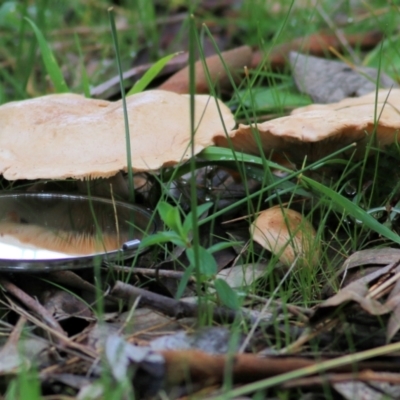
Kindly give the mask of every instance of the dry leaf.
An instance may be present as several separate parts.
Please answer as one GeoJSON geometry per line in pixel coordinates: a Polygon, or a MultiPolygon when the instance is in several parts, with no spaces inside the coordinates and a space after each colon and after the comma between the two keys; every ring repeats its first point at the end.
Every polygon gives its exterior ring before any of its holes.
{"type": "MultiPolygon", "coordinates": [[[[379,288],[383,287],[388,279],[390,279],[395,273],[395,277],[400,271],[400,267],[397,262],[395,262],[372,272],[352,282],[339,291],[338,293],[328,299],[318,306],[314,314],[311,319],[313,323],[318,322],[321,318],[324,319],[330,316],[330,312],[334,311],[339,306],[349,302],[356,302],[366,311],[372,315],[380,315],[389,313],[395,308],[397,303],[395,299],[392,299],[392,302],[388,301],[384,304],[372,298],[369,287],[373,283],[379,280],[379,286],[374,287],[375,293],[379,294],[379,288]]],[[[392,327],[392,332],[396,328],[392,327]]]]}
{"type": "Polygon", "coordinates": [[[392,312],[388,322],[387,328],[386,335],[387,342],[390,342],[393,338],[395,334],[399,331],[400,327],[400,280],[398,280],[395,285],[388,297],[386,304],[392,309],[392,312]]]}
{"type": "MultiPolygon", "coordinates": [[[[296,85],[300,91],[309,95],[317,103],[328,103],[337,102],[347,97],[357,97],[365,95],[375,90],[377,86],[376,81],[378,77],[378,72],[376,68],[360,67],[356,67],[352,68],[344,62],[325,59],[302,54],[295,52],[291,52],[289,58],[296,85]]],[[[398,84],[391,78],[382,72],[379,73],[380,82],[379,87],[386,88],[398,87],[398,84]]]]}
{"type": "Polygon", "coordinates": [[[251,234],[254,240],[262,246],[278,256],[280,261],[286,265],[291,265],[298,256],[297,266],[304,266],[312,268],[318,265],[320,252],[318,243],[316,243],[316,233],[311,223],[299,213],[293,210],[275,207],[266,210],[261,213],[253,223],[250,229],[251,234]]]}
{"type": "Polygon", "coordinates": [[[386,394],[380,392],[380,391],[376,390],[366,383],[357,381],[350,381],[348,382],[338,383],[334,383],[333,386],[343,397],[344,399],[349,400],[355,399],[370,400],[383,400],[388,398],[386,394]]]}
{"type": "Polygon", "coordinates": [[[400,102],[400,88],[391,90],[380,90],[376,99],[376,92],[357,98],[350,98],[328,105],[311,105],[294,110],[291,115],[259,124],[247,125],[240,125],[238,129],[230,132],[230,142],[225,135],[218,135],[215,140],[218,146],[229,147],[231,142],[234,149],[246,153],[259,154],[258,142],[255,137],[259,135],[263,150],[267,157],[273,153],[284,154],[291,160],[302,162],[305,156],[311,161],[317,160],[349,145],[355,143],[358,157],[364,156],[366,147],[371,141],[372,133],[377,132],[373,143],[375,147],[383,148],[398,141],[400,125],[400,110],[397,106],[400,102]],[[375,116],[380,118],[375,124],[375,116]]]}
{"type": "Polygon", "coordinates": [[[325,312],[322,311],[326,316],[327,308],[333,307],[335,308],[341,305],[350,301],[356,302],[365,310],[372,315],[381,315],[390,312],[390,308],[386,305],[382,304],[376,300],[367,297],[368,292],[368,288],[362,280],[359,280],[351,283],[337,293],[337,294],[330,298],[320,305],[318,307],[317,311],[320,310],[325,309],[325,312]]]}
{"type": "Polygon", "coordinates": [[[223,269],[217,274],[216,278],[222,279],[226,281],[231,288],[245,288],[250,286],[258,279],[262,277],[265,273],[265,266],[258,263],[256,264],[238,265],[228,268],[223,269]]]}

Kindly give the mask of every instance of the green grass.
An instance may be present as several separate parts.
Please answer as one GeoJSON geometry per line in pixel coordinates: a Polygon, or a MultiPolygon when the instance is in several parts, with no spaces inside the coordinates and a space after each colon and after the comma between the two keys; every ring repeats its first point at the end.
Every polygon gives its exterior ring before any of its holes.
{"type": "MultiPolygon", "coordinates": [[[[166,230],[144,240],[144,244],[153,246],[154,261],[170,258],[175,244],[185,249],[189,261],[186,266],[179,260],[175,263],[180,268],[186,268],[186,279],[193,274],[197,280],[197,295],[201,301],[237,309],[247,296],[262,296],[309,308],[321,301],[323,286],[331,280],[344,258],[355,251],[376,246],[398,246],[400,241],[397,211],[385,216],[385,207],[395,201],[398,208],[399,177],[387,178],[392,168],[400,160],[398,145],[388,151],[360,161],[340,159],[342,150],[313,164],[306,162],[295,171],[286,170],[286,177],[278,178],[271,173],[272,168],[284,169],[263,155],[259,157],[234,152],[229,149],[209,148],[202,152],[200,162],[193,157],[189,164],[164,171],[154,179],[160,191],[152,206],[165,222],[166,230]],[[226,246],[238,246],[233,240],[226,244],[214,231],[222,218],[242,208],[248,216],[244,223],[250,224],[256,212],[276,204],[297,208],[318,227],[316,240],[322,245],[321,264],[315,270],[297,269],[283,280],[278,259],[250,243],[237,262],[244,265],[264,262],[268,264],[263,282],[246,286],[240,296],[220,278],[214,281],[217,271],[214,246],[201,244],[200,228],[207,225],[211,227],[209,238],[216,242],[220,250],[226,246]],[[216,165],[237,170],[244,184],[246,196],[221,209],[214,208],[218,198],[208,205],[199,206],[198,189],[194,176],[198,166],[216,165]],[[181,199],[171,199],[168,192],[171,183],[190,172],[188,211],[181,206],[181,199]],[[250,178],[258,180],[261,188],[251,194],[247,187],[250,178]],[[327,167],[335,170],[335,179],[323,172],[327,167]]],[[[122,1],[114,9],[110,27],[108,9],[110,2],[95,0],[86,5],[79,1],[57,2],[39,0],[32,3],[27,1],[2,3],[0,10],[0,103],[54,93],[70,92],[90,94],[90,88],[130,68],[132,62],[143,50],[155,66],[130,89],[121,83],[121,92],[130,95],[149,87],[166,62],[180,49],[174,40],[167,46],[162,47],[162,26],[157,19],[173,13],[183,1],[170,2],[162,7],[151,1],[122,1]]],[[[239,41],[262,49],[269,55],[275,46],[316,32],[326,26],[321,10],[330,15],[347,13],[347,19],[355,22],[336,26],[345,33],[359,33],[379,29],[385,33],[384,43],[366,54],[354,49],[365,65],[380,67],[382,71],[398,78],[400,66],[397,29],[400,18],[399,11],[378,13],[388,7],[383,0],[364,4],[364,19],[353,13],[350,2],[342,2],[342,10],[337,10],[336,1],[322,1],[319,8],[301,8],[293,1],[244,0],[237,12],[237,31],[231,35],[232,46],[239,41]],[[281,9],[273,12],[280,5],[281,9]]],[[[291,109],[310,103],[309,97],[298,93],[289,70],[274,71],[265,63],[247,75],[233,90],[226,102],[234,109],[236,117],[244,122],[286,115],[291,109]]],[[[176,37],[189,36],[191,94],[194,94],[194,61],[200,45],[207,40],[217,48],[216,31],[200,25],[203,20],[227,30],[231,22],[193,4],[191,11],[194,17],[188,17],[176,37]]],[[[35,372],[22,370],[8,387],[6,399],[22,398],[28,386],[33,388],[35,398],[41,398],[35,372]]],[[[308,369],[230,391],[224,398],[266,389],[291,378],[305,376],[314,371],[308,369]]],[[[276,337],[269,343],[277,350],[286,349],[294,340],[287,330],[283,335],[276,327],[276,337]]],[[[187,281],[183,279],[177,289],[176,298],[183,295],[187,281]]],[[[100,301],[102,288],[99,268],[95,269],[100,301]]],[[[291,325],[290,314],[283,312],[283,324],[291,325]]],[[[12,191],[17,185],[2,181],[3,187],[12,191]]],[[[111,384],[104,376],[106,391],[112,391],[111,384]]],[[[192,116],[191,134],[195,132],[194,120],[192,116]]],[[[371,354],[361,354],[358,359],[367,358],[371,354]]],[[[133,266],[140,262],[136,257],[133,266]]]]}

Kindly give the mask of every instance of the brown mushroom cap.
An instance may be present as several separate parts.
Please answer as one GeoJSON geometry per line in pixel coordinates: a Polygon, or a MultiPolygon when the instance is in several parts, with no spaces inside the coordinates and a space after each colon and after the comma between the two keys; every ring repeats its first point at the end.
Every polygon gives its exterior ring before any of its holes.
{"type": "MultiPolygon", "coordinates": [[[[259,132],[263,151],[268,156],[272,153],[283,153],[293,160],[302,161],[306,155],[311,162],[317,160],[352,143],[356,143],[358,155],[362,155],[373,133],[376,129],[376,146],[382,148],[397,141],[400,127],[400,89],[379,90],[376,104],[376,92],[357,98],[348,98],[336,103],[324,105],[314,105],[303,107],[293,111],[292,115],[253,125],[240,125],[238,129],[231,132],[230,136],[234,149],[248,153],[259,154],[259,150],[254,135],[259,132]],[[375,124],[375,115],[378,120],[375,124]]],[[[223,134],[216,138],[216,143],[220,146],[229,147],[229,142],[223,134]]]]}
{"type": "MultiPolygon", "coordinates": [[[[7,180],[26,179],[96,178],[113,176],[120,170],[127,171],[127,158],[122,101],[110,102],[102,100],[88,99],[76,94],[55,94],[28,100],[8,103],[0,107],[0,172],[7,180]]],[[[190,158],[190,111],[189,96],[158,90],[143,92],[126,98],[129,118],[132,163],[134,171],[154,171],[163,166],[170,166],[190,158]]],[[[195,154],[214,143],[213,138],[218,133],[222,135],[225,127],[228,131],[233,128],[235,122],[231,112],[223,103],[207,95],[195,95],[195,154]]]]}

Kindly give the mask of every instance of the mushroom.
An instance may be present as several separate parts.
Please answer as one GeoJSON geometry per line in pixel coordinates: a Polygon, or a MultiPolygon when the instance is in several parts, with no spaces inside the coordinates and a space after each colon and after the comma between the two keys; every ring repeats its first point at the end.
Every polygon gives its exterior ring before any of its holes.
{"type": "MultiPolygon", "coordinates": [[[[88,99],[76,94],[55,94],[28,100],[13,102],[0,106],[0,172],[7,180],[28,179],[58,179],[73,178],[82,179],[110,177],[121,171],[127,171],[127,155],[122,101],[112,102],[102,100],[88,99]]],[[[129,121],[132,166],[134,171],[154,171],[164,166],[170,166],[190,158],[190,107],[189,96],[158,90],[143,92],[126,98],[129,121]]],[[[195,125],[194,154],[213,144],[215,135],[232,129],[235,123],[232,113],[223,103],[207,95],[195,95],[195,125]]]]}
{"type": "Polygon", "coordinates": [[[381,148],[397,142],[400,128],[400,110],[397,106],[400,102],[400,89],[380,90],[358,98],[347,98],[337,103],[322,105],[311,105],[294,110],[291,115],[258,124],[246,125],[241,125],[229,134],[229,139],[224,135],[219,135],[216,139],[217,146],[230,147],[230,142],[235,150],[256,154],[260,153],[256,138],[259,133],[262,151],[268,156],[272,154],[283,154],[291,160],[302,162],[305,156],[311,161],[315,161],[334,152],[352,143],[356,143],[356,154],[362,157],[366,147],[372,138],[372,134],[376,132],[375,142],[371,143],[376,147],[381,148]]]}
{"type": "Polygon", "coordinates": [[[307,267],[311,268],[318,265],[320,254],[319,244],[316,240],[316,233],[311,223],[298,212],[287,208],[275,207],[262,211],[250,227],[250,232],[253,240],[277,256],[282,263],[289,266],[296,261],[296,267],[307,267]]]}

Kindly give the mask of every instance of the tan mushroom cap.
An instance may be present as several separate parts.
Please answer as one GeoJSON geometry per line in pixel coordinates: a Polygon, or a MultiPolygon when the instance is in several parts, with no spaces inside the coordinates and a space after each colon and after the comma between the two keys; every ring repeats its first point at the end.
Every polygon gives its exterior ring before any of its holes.
{"type": "Polygon", "coordinates": [[[261,212],[252,224],[250,228],[250,232],[253,240],[277,256],[282,263],[289,266],[295,261],[297,267],[314,267],[318,265],[320,254],[320,247],[316,237],[316,233],[311,223],[298,212],[287,208],[274,207],[261,212]]]}
{"type": "MultiPolygon", "coordinates": [[[[357,152],[361,157],[375,129],[375,115],[379,119],[376,125],[376,146],[382,148],[397,141],[400,127],[400,89],[379,90],[376,102],[376,92],[357,98],[348,98],[336,103],[324,105],[312,105],[294,110],[292,115],[253,125],[241,125],[235,130],[230,133],[232,144],[235,150],[242,151],[246,153],[260,154],[254,134],[259,131],[263,151],[268,156],[272,153],[283,153],[293,160],[302,160],[306,155],[311,162],[317,160],[352,143],[357,143],[357,152]]],[[[221,134],[215,141],[220,146],[229,147],[228,139],[221,134]]]]}
{"type": "MultiPolygon", "coordinates": [[[[122,101],[110,102],[102,100],[88,99],[76,94],[55,94],[28,100],[8,103],[0,107],[0,172],[7,180],[28,179],[101,178],[113,176],[121,170],[127,171],[127,158],[122,101]]],[[[133,171],[153,171],[165,166],[170,166],[190,158],[190,107],[189,96],[158,90],[136,94],[127,98],[133,171]]],[[[195,124],[196,128],[194,149],[196,153],[213,144],[215,135],[223,135],[224,125],[228,131],[235,125],[232,113],[223,103],[207,95],[195,95],[195,124]]]]}

